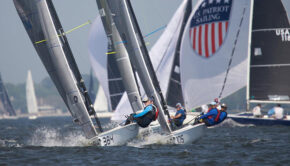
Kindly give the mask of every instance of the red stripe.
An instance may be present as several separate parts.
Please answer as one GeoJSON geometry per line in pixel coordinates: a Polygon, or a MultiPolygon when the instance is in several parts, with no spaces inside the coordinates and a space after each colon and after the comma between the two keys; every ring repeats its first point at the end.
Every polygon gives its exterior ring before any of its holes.
{"type": "Polygon", "coordinates": [[[193,49],[196,50],[196,28],[194,28],[193,37],[193,49]]]}
{"type": "Polygon", "coordinates": [[[204,42],[205,46],[205,56],[208,57],[209,56],[208,43],[208,24],[206,24],[205,27],[205,38],[204,42]]]}
{"type": "Polygon", "coordinates": [[[223,38],[222,40],[222,22],[220,22],[218,23],[219,29],[219,46],[221,46],[223,38]]]}
{"type": "Polygon", "coordinates": [[[216,50],[215,45],[215,23],[212,23],[211,26],[211,36],[212,50],[212,54],[214,54],[216,50]]]}
{"type": "Polygon", "coordinates": [[[228,29],[228,22],[226,22],[226,32],[228,29]]]}
{"type": "Polygon", "coordinates": [[[202,26],[199,26],[199,33],[198,38],[199,36],[198,47],[198,51],[199,55],[202,55],[202,40],[201,42],[202,36],[202,26]]]}

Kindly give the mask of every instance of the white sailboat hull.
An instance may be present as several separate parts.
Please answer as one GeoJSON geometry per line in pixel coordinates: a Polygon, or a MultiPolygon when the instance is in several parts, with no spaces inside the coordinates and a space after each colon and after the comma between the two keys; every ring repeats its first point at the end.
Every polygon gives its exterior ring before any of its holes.
{"type": "Polygon", "coordinates": [[[125,126],[119,126],[111,130],[104,132],[97,136],[91,139],[91,140],[93,144],[97,144],[101,146],[118,146],[126,144],[129,141],[133,139],[138,135],[139,129],[138,125],[135,123],[130,124],[125,126]]]}
{"type": "MultiPolygon", "coordinates": [[[[198,140],[204,135],[206,127],[204,124],[199,124],[195,125],[190,125],[186,126],[181,129],[174,131],[169,135],[164,138],[165,137],[160,137],[162,138],[155,140],[157,141],[153,143],[170,144],[190,144],[198,140]]],[[[154,125],[150,126],[147,129],[143,130],[139,133],[139,137],[144,138],[148,137],[153,134],[162,132],[161,128],[159,124],[154,125]]]]}
{"type": "Polygon", "coordinates": [[[164,139],[162,143],[169,144],[190,144],[200,139],[204,134],[206,127],[204,124],[198,124],[196,125],[189,125],[183,128],[173,132],[168,136],[164,139]]]}

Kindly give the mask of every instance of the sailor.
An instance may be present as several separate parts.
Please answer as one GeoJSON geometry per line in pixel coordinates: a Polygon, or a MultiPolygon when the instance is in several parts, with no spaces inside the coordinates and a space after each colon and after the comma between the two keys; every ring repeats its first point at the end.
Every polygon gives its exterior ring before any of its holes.
{"type": "Polygon", "coordinates": [[[176,112],[175,116],[171,116],[171,120],[169,120],[175,124],[175,126],[179,127],[182,126],[183,122],[186,118],[186,112],[184,108],[182,107],[181,103],[177,103],[176,106],[176,112]]]}
{"type": "Polygon", "coordinates": [[[252,113],[253,111],[253,116],[258,118],[262,117],[261,110],[261,104],[259,104],[253,108],[252,113]]]}
{"type": "Polygon", "coordinates": [[[215,98],[214,101],[215,102],[217,103],[216,108],[219,110],[221,110],[221,106],[219,102],[219,99],[217,98],[215,98]]]}
{"type": "Polygon", "coordinates": [[[197,120],[200,122],[204,122],[206,126],[212,126],[220,123],[226,119],[227,117],[227,111],[226,113],[227,108],[226,104],[223,103],[221,106],[221,110],[218,110],[216,107],[217,103],[216,102],[212,102],[211,104],[211,108],[208,113],[202,116],[197,120]]]}
{"type": "Polygon", "coordinates": [[[271,117],[272,117],[276,119],[283,119],[284,117],[284,110],[281,106],[280,104],[276,104],[278,105],[274,107],[270,110],[269,109],[268,116],[271,117]]]}
{"type": "Polygon", "coordinates": [[[151,122],[156,120],[158,116],[158,112],[159,112],[157,108],[153,103],[153,98],[144,97],[142,101],[144,103],[145,107],[143,111],[137,114],[131,114],[127,119],[125,125],[126,125],[132,122],[137,122],[137,123],[139,126],[144,128],[149,126],[151,122]]]}

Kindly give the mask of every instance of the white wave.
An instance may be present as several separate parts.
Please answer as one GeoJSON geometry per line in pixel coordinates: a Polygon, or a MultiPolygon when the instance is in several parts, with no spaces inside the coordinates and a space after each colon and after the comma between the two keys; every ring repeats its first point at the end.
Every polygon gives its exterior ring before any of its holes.
{"type": "Polygon", "coordinates": [[[21,147],[21,145],[17,143],[17,141],[13,139],[0,139],[0,147],[21,147]]]}
{"type": "Polygon", "coordinates": [[[61,132],[60,129],[50,128],[43,127],[35,130],[32,137],[28,142],[29,145],[34,146],[42,146],[49,147],[60,146],[64,147],[79,146],[86,146],[88,145],[88,141],[83,135],[80,131],[74,131],[66,133],[61,132]]]}
{"type": "Polygon", "coordinates": [[[250,124],[243,124],[236,122],[230,118],[228,118],[221,123],[217,125],[210,127],[208,128],[224,127],[222,126],[233,127],[251,127],[256,125],[250,124]]]}
{"type": "Polygon", "coordinates": [[[166,136],[167,135],[162,135],[158,133],[150,133],[144,137],[139,137],[129,142],[127,145],[128,146],[139,148],[143,148],[145,146],[155,144],[164,144],[164,140],[166,136]]]}

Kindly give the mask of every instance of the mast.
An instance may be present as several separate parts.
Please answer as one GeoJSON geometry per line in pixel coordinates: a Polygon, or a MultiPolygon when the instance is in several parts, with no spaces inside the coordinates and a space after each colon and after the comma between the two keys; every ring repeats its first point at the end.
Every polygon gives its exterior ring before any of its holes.
{"type": "Polygon", "coordinates": [[[110,7],[113,13],[115,14],[114,21],[122,37],[122,41],[126,41],[125,45],[129,53],[130,59],[135,68],[142,83],[144,89],[148,97],[153,97],[155,104],[159,110],[159,116],[158,120],[164,132],[171,133],[171,130],[165,119],[165,115],[170,116],[167,110],[166,103],[163,96],[153,67],[144,41],[139,27],[132,8],[130,1],[125,0],[121,0],[116,3],[115,2],[113,7],[112,2],[110,7]]]}
{"type": "Polygon", "coordinates": [[[126,49],[124,45],[121,41],[122,41],[119,33],[112,19],[112,14],[106,1],[107,0],[97,0],[97,2],[100,14],[102,18],[102,20],[108,39],[111,44],[112,48],[116,51],[115,56],[117,65],[122,78],[123,84],[128,96],[133,112],[136,112],[142,110],[143,108],[141,100],[137,83],[128,54],[126,49]]]}
{"type": "Polygon", "coordinates": [[[290,49],[289,45],[290,43],[290,26],[286,11],[281,0],[270,1],[260,0],[254,0],[251,37],[251,44],[249,72],[249,77],[247,96],[248,104],[253,103],[277,103],[290,104],[290,90],[288,85],[290,84],[290,78],[288,77],[290,69],[290,59],[289,55],[290,49]]]}
{"type": "Polygon", "coordinates": [[[87,138],[95,137],[97,133],[89,115],[94,115],[98,128],[98,132],[102,132],[102,128],[91,103],[89,96],[78,68],[73,56],[59,20],[51,0],[32,0],[28,1],[24,0],[14,0],[14,4],[20,17],[29,36],[37,52],[54,83],[67,106],[75,122],[81,126],[87,138]],[[42,40],[44,42],[35,43],[42,40]]]}
{"type": "Polygon", "coordinates": [[[181,103],[184,107],[184,102],[181,84],[180,75],[180,48],[183,34],[185,27],[186,24],[188,20],[192,10],[192,0],[188,0],[187,3],[183,19],[181,28],[178,35],[178,40],[176,45],[176,49],[174,55],[174,60],[172,68],[171,67],[170,78],[168,88],[166,95],[166,100],[169,106],[175,107],[176,102],[177,103],[181,103]]]}

